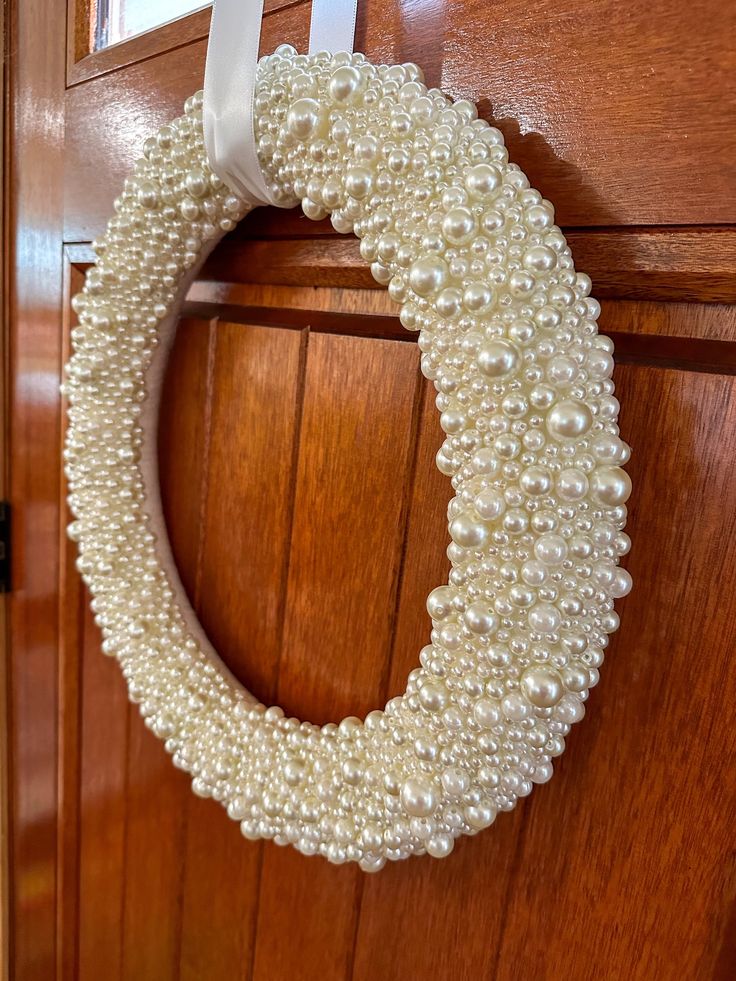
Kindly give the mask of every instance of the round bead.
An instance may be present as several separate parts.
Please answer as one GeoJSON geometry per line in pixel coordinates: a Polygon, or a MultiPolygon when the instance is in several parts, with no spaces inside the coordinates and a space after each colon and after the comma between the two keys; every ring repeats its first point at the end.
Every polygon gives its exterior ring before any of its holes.
{"type": "Polygon", "coordinates": [[[478,365],[484,376],[491,378],[498,378],[508,375],[517,368],[519,361],[518,349],[509,342],[502,340],[493,340],[485,344],[478,353],[478,365]]]}
{"type": "Polygon", "coordinates": [[[548,413],[546,419],[546,426],[551,435],[559,439],[575,439],[585,434],[592,424],[592,416],[589,408],[582,402],[568,400],[557,403],[548,413]]]}
{"type": "Polygon", "coordinates": [[[321,124],[321,112],[319,103],[315,100],[310,98],[296,100],[288,110],[286,123],[291,135],[302,142],[308,140],[320,130],[321,124]]]}
{"type": "Polygon", "coordinates": [[[590,479],[590,487],[593,498],[599,503],[608,507],[616,507],[625,503],[629,498],[631,491],[631,481],[626,471],[618,467],[603,467],[594,471],[590,479]]]}
{"type": "Polygon", "coordinates": [[[431,782],[421,777],[411,777],[403,785],[401,791],[401,801],[408,814],[419,817],[423,817],[431,815],[437,805],[437,794],[431,782]]]}
{"type": "Polygon", "coordinates": [[[448,273],[447,266],[443,259],[431,257],[415,260],[411,267],[409,277],[409,281],[412,288],[417,294],[424,297],[436,292],[444,286],[448,273]]]}
{"type": "Polygon", "coordinates": [[[551,708],[559,702],[565,692],[560,675],[554,669],[543,666],[534,666],[525,671],[521,679],[521,687],[524,694],[533,705],[540,708],[551,708]]]}

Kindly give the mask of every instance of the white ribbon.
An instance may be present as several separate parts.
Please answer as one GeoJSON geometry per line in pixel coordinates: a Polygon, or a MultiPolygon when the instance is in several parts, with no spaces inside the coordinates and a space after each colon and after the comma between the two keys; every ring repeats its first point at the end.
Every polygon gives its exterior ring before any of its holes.
{"type": "Polygon", "coordinates": [[[312,0],[309,45],[309,53],[313,54],[323,50],[334,54],[340,51],[353,52],[358,0],[312,0]]]}
{"type": "MultiPolygon", "coordinates": [[[[264,0],[217,0],[213,5],[204,80],[203,122],[205,146],[211,168],[235,193],[256,205],[277,203],[265,182],[258,158],[255,139],[253,103],[264,0]]],[[[309,51],[353,51],[357,0],[313,0],[310,33],[309,51]]]]}

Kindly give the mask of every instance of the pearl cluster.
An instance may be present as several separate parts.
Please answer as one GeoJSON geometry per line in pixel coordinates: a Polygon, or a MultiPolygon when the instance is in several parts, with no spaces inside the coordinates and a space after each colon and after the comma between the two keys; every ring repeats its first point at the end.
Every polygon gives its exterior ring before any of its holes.
{"type": "Polygon", "coordinates": [[[597,678],[609,636],[619,625],[612,601],[630,591],[630,576],[617,565],[630,546],[624,529],[630,482],[623,468],[630,451],[618,434],[611,341],[597,333],[598,309],[588,277],[577,273],[552,209],[508,157],[500,132],[478,118],[475,106],[427,88],[416,65],[373,66],[360,54],[300,56],[286,45],[259,63],[254,112],[257,149],[266,180],[279,205],[301,204],[308,218],[330,217],[337,232],[354,232],[374,276],[400,305],[403,327],[418,333],[422,372],[434,382],[444,439],[436,463],[455,491],[448,507],[450,577],[427,598],[433,630],[402,695],[366,717],[318,727],[261,704],[232,678],[199,631],[177,578],[167,573],[158,494],[144,476],[154,428],[145,422],[152,374],[161,370],[183,292],[205,252],[253,206],[228,190],[209,168],[203,143],[201,94],[188,99],[183,116],[151,138],[124,189],[74,307],[78,315],[64,389],[70,401],[65,457],[79,569],[89,587],[105,653],[118,658],[133,701],[180,768],[192,774],[194,792],[220,801],[248,838],[265,838],[371,871],[414,854],[449,855],[457,837],[482,830],[549,776],[597,678]]]}

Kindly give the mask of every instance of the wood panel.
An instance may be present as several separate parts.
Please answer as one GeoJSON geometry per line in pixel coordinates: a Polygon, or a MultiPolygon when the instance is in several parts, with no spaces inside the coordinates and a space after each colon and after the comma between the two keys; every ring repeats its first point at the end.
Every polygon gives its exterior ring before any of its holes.
{"type": "MultiPolygon", "coordinates": [[[[286,711],[317,722],[338,721],[346,715],[363,715],[384,702],[406,516],[407,489],[412,478],[419,392],[418,351],[397,342],[313,334],[309,346],[282,653],[279,675],[278,700],[286,711]]],[[[363,874],[357,868],[337,868],[307,859],[290,849],[265,850],[253,978],[266,981],[278,976],[329,981],[348,977],[363,874]]]]}
{"type": "MultiPolygon", "coordinates": [[[[577,267],[592,277],[598,298],[617,297],[733,303],[736,299],[736,231],[731,229],[667,230],[625,228],[614,230],[568,230],[567,236],[577,267]]],[[[273,240],[268,237],[258,237],[259,216],[257,212],[243,222],[242,229],[225,239],[216,255],[205,267],[203,278],[227,282],[321,286],[383,290],[373,278],[368,265],[360,255],[359,244],[354,237],[327,235],[322,227],[318,236],[309,235],[309,227],[293,219],[287,229],[300,228],[299,236],[273,240]]],[[[271,232],[273,223],[267,222],[266,231],[271,232]]]]}
{"type": "Polygon", "coordinates": [[[12,574],[15,587],[9,598],[8,622],[11,640],[8,668],[9,846],[9,975],[28,981],[46,981],[56,969],[57,946],[56,901],[57,875],[57,660],[59,648],[60,416],[59,386],[61,349],[62,270],[63,66],[64,11],[57,4],[42,14],[35,3],[6,4],[8,39],[4,47],[3,97],[8,110],[4,132],[3,261],[7,266],[3,307],[9,379],[9,493],[13,511],[12,574]],[[39,34],[38,25],[41,18],[46,29],[39,34]]]}
{"type": "MultiPolygon", "coordinates": [[[[736,60],[730,38],[736,25],[736,8],[706,0],[690,4],[637,0],[624,6],[614,0],[599,0],[580,17],[578,0],[544,0],[535,6],[533,18],[521,0],[489,5],[483,0],[412,2],[369,0],[360,4],[356,45],[375,61],[415,61],[423,66],[429,85],[438,85],[455,98],[471,98],[503,130],[512,158],[524,168],[534,185],[555,203],[559,223],[568,226],[728,224],[736,222],[735,175],[734,88],[730,83],[736,60]]],[[[68,145],[66,239],[79,242],[98,236],[111,209],[112,200],[148,134],[181,111],[184,99],[202,85],[205,42],[192,40],[186,47],[137,62],[69,90],[67,100],[68,127],[75,137],[68,145]],[[101,169],[107,174],[105,183],[95,179],[101,169]]],[[[303,51],[308,31],[309,4],[273,12],[264,22],[263,52],[288,39],[303,51]]]]}
{"type": "MultiPolygon", "coordinates": [[[[704,0],[689,3],[544,0],[531,13],[516,0],[489,6],[481,0],[360,0],[358,43],[374,59],[419,61],[430,83],[474,100],[504,131],[512,156],[556,206],[581,268],[591,272],[604,302],[602,322],[617,342],[624,435],[634,444],[631,567],[637,588],[622,606],[622,625],[582,725],[550,784],[484,834],[461,841],[449,862],[409,861],[372,877],[246,840],[213,802],[198,800],[127,702],[118,668],[104,659],[61,533],[59,372],[62,349],[62,242],[86,242],[100,232],[126,172],[150,131],[180,112],[183,99],[201,85],[208,12],[70,65],[66,92],[63,0],[14,0],[9,4],[10,100],[6,232],[12,385],[10,493],[15,513],[10,691],[11,975],[21,981],[123,979],[450,979],[732,978],[736,972],[736,789],[730,763],[734,749],[734,485],[734,249],[733,9],[704,0]]],[[[227,241],[191,294],[198,319],[185,323],[175,346],[162,423],[163,489],[174,547],[190,595],[225,659],[261,695],[318,720],[372,707],[400,690],[429,629],[422,598],[446,572],[444,508],[450,490],[431,463],[439,437],[431,389],[416,375],[416,347],[398,340],[395,312],[357,259],[356,244],[300,217],[263,211],[227,241]],[[384,456],[370,457],[369,429],[384,456]]],[[[309,4],[273,1],[265,26],[264,51],[285,38],[305,46],[309,4]]]]}
{"type": "MultiPolygon", "coordinates": [[[[203,503],[200,571],[196,605],[207,632],[229,667],[251,691],[267,702],[274,698],[280,650],[293,500],[293,467],[298,439],[307,334],[219,322],[213,337],[214,367],[206,396],[209,439],[202,475],[201,498],[203,503]],[[223,576],[223,562],[231,571],[223,576]]],[[[247,847],[236,824],[231,823],[217,806],[189,795],[186,849],[182,857],[184,868],[180,978],[238,977],[252,961],[262,846],[247,847]]],[[[177,425],[180,438],[186,440],[186,430],[177,425]]]]}

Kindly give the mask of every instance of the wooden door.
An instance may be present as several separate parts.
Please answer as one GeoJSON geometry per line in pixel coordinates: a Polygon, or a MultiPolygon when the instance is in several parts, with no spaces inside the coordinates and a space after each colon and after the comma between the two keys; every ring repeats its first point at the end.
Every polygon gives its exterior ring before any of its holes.
{"type": "MultiPolygon", "coordinates": [[[[603,304],[602,327],[616,341],[622,434],[634,448],[629,567],[635,582],[584,723],[575,730],[554,780],[481,835],[461,841],[448,861],[410,860],[373,876],[244,839],[214,804],[197,799],[128,703],[118,667],[105,657],[63,533],[66,517],[59,449],[64,417],[57,387],[73,321],[70,305],[117,193],[146,136],[176,113],[202,80],[209,11],[201,11],[90,54],[95,5],[65,0],[13,0],[9,9],[8,250],[12,401],[10,444],[14,560],[8,693],[10,824],[10,977],[17,979],[260,981],[411,981],[732,978],[736,973],[736,660],[736,481],[736,279],[733,11],[715,0],[542,0],[531,7],[513,0],[360,0],[357,44],[373,61],[418,61],[431,84],[472,100],[505,132],[511,155],[555,206],[580,268],[590,274],[603,304]]],[[[432,393],[418,372],[418,350],[360,261],[356,243],[298,215],[263,211],[249,217],[219,248],[191,292],[167,376],[161,431],[162,485],[177,561],[199,615],[228,665],[260,697],[317,722],[365,712],[400,691],[428,632],[423,598],[445,575],[447,485],[432,463],[440,439],[432,393]]],[[[287,40],[305,49],[308,0],[270,0],[264,24],[263,50],[287,40]]]]}

